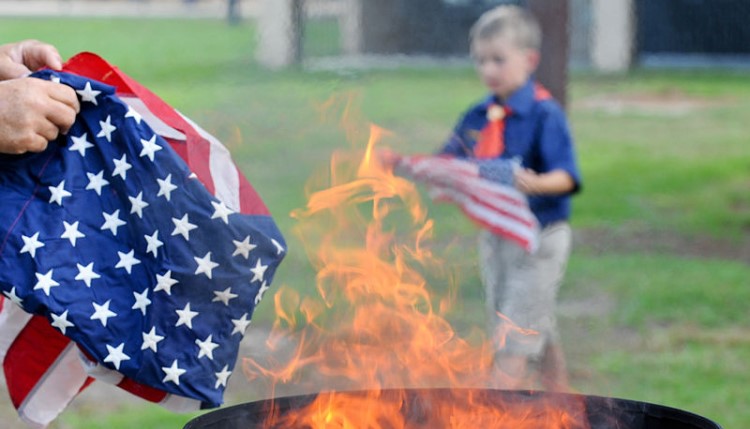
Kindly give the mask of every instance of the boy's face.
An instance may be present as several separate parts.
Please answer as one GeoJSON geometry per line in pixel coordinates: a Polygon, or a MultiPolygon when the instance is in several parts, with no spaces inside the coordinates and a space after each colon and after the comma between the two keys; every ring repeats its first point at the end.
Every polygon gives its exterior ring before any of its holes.
{"type": "Polygon", "coordinates": [[[472,54],[481,80],[490,90],[502,99],[506,99],[515,91],[524,85],[539,63],[539,54],[536,50],[519,47],[510,37],[499,35],[488,39],[476,39],[472,46],[472,54]]]}

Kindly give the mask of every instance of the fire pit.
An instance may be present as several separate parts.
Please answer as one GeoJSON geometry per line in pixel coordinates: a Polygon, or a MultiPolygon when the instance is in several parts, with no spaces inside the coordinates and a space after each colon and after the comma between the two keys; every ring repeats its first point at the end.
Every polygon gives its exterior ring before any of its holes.
{"type": "MultiPolygon", "coordinates": [[[[631,400],[574,394],[545,392],[477,389],[408,389],[404,390],[384,390],[375,393],[378,401],[397,403],[396,419],[378,420],[367,427],[400,428],[428,428],[433,429],[462,427],[552,429],[722,429],[719,425],[706,418],[686,411],[659,405],[631,400]],[[466,415],[457,424],[454,413],[442,418],[436,408],[456,403],[472,404],[468,423],[466,415]]],[[[196,429],[309,428],[313,427],[290,415],[297,415],[299,410],[307,408],[314,402],[331,403],[331,399],[320,401],[320,396],[343,397],[357,405],[357,400],[373,399],[373,391],[355,391],[302,395],[246,403],[207,413],[192,420],[185,425],[183,429],[196,429]]],[[[315,411],[323,414],[332,412],[318,406],[315,411]]],[[[354,413],[366,414],[368,410],[359,407],[354,413]]],[[[460,415],[467,410],[459,410],[460,415]]]]}

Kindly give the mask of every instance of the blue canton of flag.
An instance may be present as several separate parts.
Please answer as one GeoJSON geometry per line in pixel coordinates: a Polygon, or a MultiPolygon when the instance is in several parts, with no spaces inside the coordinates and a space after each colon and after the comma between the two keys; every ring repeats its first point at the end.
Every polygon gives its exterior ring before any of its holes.
{"type": "Polygon", "coordinates": [[[271,216],[240,214],[213,196],[163,138],[153,132],[139,114],[115,95],[115,88],[77,75],[43,70],[32,76],[58,81],[77,89],[82,109],[70,131],[40,153],[0,160],[0,287],[5,295],[27,312],[46,317],[50,324],[77,344],[94,377],[122,376],[152,388],[201,401],[206,408],[221,405],[225,386],[236,362],[239,344],[258,303],[266,292],[285,253],[285,243],[271,216]]]}

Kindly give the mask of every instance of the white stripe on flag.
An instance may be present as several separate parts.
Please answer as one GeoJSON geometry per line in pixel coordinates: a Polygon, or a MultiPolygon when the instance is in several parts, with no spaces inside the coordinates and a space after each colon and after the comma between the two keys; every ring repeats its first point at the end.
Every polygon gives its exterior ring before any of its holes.
{"type": "Polygon", "coordinates": [[[236,212],[240,212],[240,183],[239,174],[231,157],[229,150],[217,139],[195,123],[190,119],[180,113],[181,116],[204,138],[210,143],[209,170],[214,183],[215,196],[228,207],[236,212]]]}
{"type": "Polygon", "coordinates": [[[173,412],[182,413],[196,411],[201,409],[201,402],[193,399],[172,394],[168,394],[163,400],[159,402],[159,405],[173,412]]]}
{"type": "Polygon", "coordinates": [[[7,298],[2,300],[0,312],[0,363],[4,362],[5,356],[15,340],[20,333],[33,316],[25,311],[8,299],[7,298]]]}
{"type": "Polygon", "coordinates": [[[470,216],[481,222],[509,233],[521,239],[528,244],[530,249],[533,251],[536,243],[536,231],[525,224],[514,221],[505,216],[499,215],[496,210],[491,209],[473,200],[465,194],[449,188],[439,188],[434,190],[442,197],[448,198],[460,205],[470,216]]]}
{"type": "Polygon", "coordinates": [[[85,369],[88,375],[96,380],[105,382],[111,384],[116,385],[122,381],[124,377],[120,372],[110,369],[94,361],[89,360],[86,356],[80,356],[82,365],[85,369]]]}
{"type": "Polygon", "coordinates": [[[43,427],[47,425],[58,416],[77,395],[87,379],[87,374],[81,363],[78,347],[71,341],[66,348],[46,372],[44,377],[38,381],[35,387],[29,394],[18,409],[19,417],[28,423],[43,427]]]}
{"type": "Polygon", "coordinates": [[[183,133],[169,126],[153,113],[140,98],[122,96],[119,98],[136,111],[155,133],[165,138],[176,140],[186,141],[186,137],[183,133]]]}

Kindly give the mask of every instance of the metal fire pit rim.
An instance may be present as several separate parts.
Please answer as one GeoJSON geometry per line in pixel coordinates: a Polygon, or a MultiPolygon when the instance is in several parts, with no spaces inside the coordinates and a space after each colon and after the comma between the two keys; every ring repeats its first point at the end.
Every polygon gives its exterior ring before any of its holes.
{"type": "MultiPolygon", "coordinates": [[[[559,392],[536,390],[519,390],[476,388],[399,388],[381,389],[380,395],[394,395],[404,392],[408,395],[428,394],[433,395],[463,393],[467,394],[471,392],[501,397],[505,400],[510,399],[520,402],[543,399],[555,400],[557,402],[582,403],[588,408],[607,407],[610,412],[618,411],[639,412],[648,420],[659,421],[663,419],[701,429],[723,429],[720,425],[706,417],[686,410],[654,403],[623,398],[579,393],[559,392]]],[[[188,421],[182,429],[224,428],[222,423],[237,419],[237,413],[257,417],[264,417],[271,403],[282,408],[300,408],[310,403],[321,394],[338,393],[352,395],[366,395],[373,390],[363,389],[360,390],[331,390],[294,395],[282,396],[237,404],[211,410],[188,421]]],[[[658,425],[646,425],[643,429],[662,428],[658,425]]],[[[670,423],[667,427],[674,427],[670,423]]]]}

